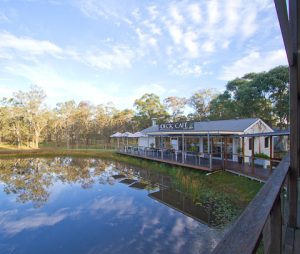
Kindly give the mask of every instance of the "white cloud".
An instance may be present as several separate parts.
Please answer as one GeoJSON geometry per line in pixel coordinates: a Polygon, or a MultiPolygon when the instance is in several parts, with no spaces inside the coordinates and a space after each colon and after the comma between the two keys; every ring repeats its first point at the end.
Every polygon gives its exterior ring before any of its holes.
{"type": "Polygon", "coordinates": [[[202,67],[198,64],[191,64],[187,61],[185,61],[179,64],[177,63],[171,63],[173,64],[169,65],[170,72],[176,75],[183,76],[192,76],[199,77],[202,73],[202,67]]]}
{"type": "Polygon", "coordinates": [[[202,44],[202,47],[203,51],[207,52],[208,53],[214,52],[215,51],[214,42],[212,41],[208,41],[210,40],[206,41],[202,44]]]}
{"type": "Polygon", "coordinates": [[[5,71],[16,76],[23,77],[28,83],[37,85],[43,88],[47,95],[47,102],[53,106],[58,102],[75,99],[78,102],[82,100],[86,101],[87,100],[95,104],[105,104],[112,101],[119,107],[123,108],[132,106],[132,101],[128,101],[125,97],[120,94],[115,93],[120,86],[116,84],[101,84],[73,77],[69,78],[65,75],[61,74],[51,66],[40,63],[38,64],[29,66],[22,64],[14,64],[6,67],[5,71]]]}
{"type": "Polygon", "coordinates": [[[172,4],[169,9],[170,16],[172,17],[173,21],[175,21],[175,23],[180,24],[182,24],[184,22],[184,18],[183,17],[179,11],[177,6],[172,4]]]}
{"type": "Polygon", "coordinates": [[[18,37],[12,34],[5,31],[1,31],[0,34],[0,52],[7,52],[7,50],[15,52],[16,51],[25,55],[34,55],[32,56],[43,55],[48,54],[57,57],[61,57],[63,51],[61,48],[54,44],[46,40],[36,40],[31,38],[25,37],[18,37]]]}
{"type": "Polygon", "coordinates": [[[117,45],[113,46],[110,52],[99,50],[98,49],[91,51],[89,51],[81,56],[82,61],[87,64],[98,69],[111,70],[115,68],[130,68],[133,60],[135,56],[135,53],[129,48],[125,46],[121,46],[117,45]]]}
{"type": "Polygon", "coordinates": [[[190,14],[193,21],[198,24],[201,23],[202,19],[201,10],[199,5],[195,3],[188,5],[187,9],[190,14]]]}
{"type": "Polygon", "coordinates": [[[127,17],[123,13],[123,8],[122,4],[118,3],[118,4],[114,1],[110,1],[86,0],[80,0],[76,2],[78,6],[82,13],[91,18],[95,19],[100,18],[109,19],[114,18],[117,22],[121,21],[126,23],[130,25],[132,24],[132,21],[127,17]]]}
{"type": "Polygon", "coordinates": [[[48,226],[52,226],[58,223],[63,220],[67,217],[67,215],[62,213],[56,213],[52,215],[48,215],[44,213],[37,213],[39,214],[34,214],[23,218],[18,220],[13,219],[9,217],[3,217],[0,221],[1,228],[8,234],[10,235],[14,235],[24,230],[33,229],[48,226]]]}
{"type": "Polygon", "coordinates": [[[259,72],[266,71],[270,69],[279,65],[283,65],[287,64],[285,50],[277,50],[275,51],[270,51],[266,53],[262,53],[257,51],[254,51],[243,57],[237,60],[228,66],[223,66],[221,74],[219,78],[222,80],[231,80],[237,77],[242,77],[244,74],[252,72],[259,72]]]}
{"type": "Polygon", "coordinates": [[[208,21],[208,25],[211,26],[212,26],[218,22],[220,18],[219,8],[219,4],[218,1],[214,0],[212,0],[207,2],[207,7],[208,21]]]}
{"type": "Polygon", "coordinates": [[[128,198],[125,200],[121,197],[104,197],[99,199],[95,199],[90,208],[90,210],[94,213],[104,213],[108,213],[112,214],[113,213],[119,218],[124,218],[129,215],[131,215],[136,212],[136,208],[133,203],[133,198],[128,198]]]}
{"type": "Polygon", "coordinates": [[[199,48],[198,44],[197,39],[198,38],[196,33],[191,31],[190,31],[186,33],[185,32],[184,39],[184,44],[188,51],[188,56],[192,58],[195,58],[199,56],[199,48]]]}
{"type": "Polygon", "coordinates": [[[183,36],[183,34],[181,28],[178,26],[173,24],[169,24],[171,25],[168,25],[168,29],[170,34],[172,38],[175,43],[176,44],[177,44],[181,43],[183,36]]]}

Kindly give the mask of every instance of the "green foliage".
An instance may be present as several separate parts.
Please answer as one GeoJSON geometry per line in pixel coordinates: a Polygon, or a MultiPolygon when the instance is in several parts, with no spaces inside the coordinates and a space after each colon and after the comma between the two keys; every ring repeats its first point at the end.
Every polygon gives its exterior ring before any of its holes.
{"type": "Polygon", "coordinates": [[[250,73],[245,75],[241,78],[237,78],[227,83],[226,91],[215,98],[210,102],[210,118],[213,119],[248,118],[261,118],[272,126],[277,126],[281,128],[286,128],[289,123],[289,84],[288,67],[284,66],[279,66],[267,72],[257,73],[250,73]]]}
{"type": "Polygon", "coordinates": [[[169,117],[166,108],[161,102],[159,96],[156,95],[152,93],[146,93],[140,98],[134,101],[134,108],[135,106],[137,112],[136,113],[135,120],[139,123],[139,127],[142,129],[150,126],[151,124],[151,119],[156,117],[159,121],[164,122],[169,117]]]}
{"type": "Polygon", "coordinates": [[[263,153],[255,153],[254,156],[256,158],[268,159],[271,158],[267,155],[263,153]]]}
{"type": "Polygon", "coordinates": [[[210,112],[210,104],[212,100],[216,97],[216,93],[211,89],[203,89],[194,93],[189,100],[189,105],[194,109],[194,113],[189,116],[194,120],[204,120],[209,118],[210,112]]]}

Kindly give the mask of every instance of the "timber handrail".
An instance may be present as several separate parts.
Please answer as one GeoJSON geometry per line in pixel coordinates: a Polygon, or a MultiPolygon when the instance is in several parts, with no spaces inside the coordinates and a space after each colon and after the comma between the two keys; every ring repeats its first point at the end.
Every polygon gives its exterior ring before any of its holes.
{"type": "MultiPolygon", "coordinates": [[[[274,213],[274,206],[277,213],[280,212],[280,203],[279,206],[279,211],[277,207],[279,199],[280,202],[280,192],[289,170],[290,164],[290,157],[288,153],[276,168],[268,180],[255,197],[250,203],[245,210],[226,234],[213,251],[214,254],[228,253],[233,254],[239,254],[241,253],[246,254],[255,252],[260,240],[262,232],[267,221],[272,212],[274,213]]],[[[277,243],[281,246],[281,233],[277,231],[279,228],[281,232],[281,213],[280,215],[278,221],[274,221],[276,225],[277,229],[276,233],[280,234],[280,236],[271,235],[271,241],[276,239],[280,242],[275,243],[271,242],[273,249],[277,243]]]]}

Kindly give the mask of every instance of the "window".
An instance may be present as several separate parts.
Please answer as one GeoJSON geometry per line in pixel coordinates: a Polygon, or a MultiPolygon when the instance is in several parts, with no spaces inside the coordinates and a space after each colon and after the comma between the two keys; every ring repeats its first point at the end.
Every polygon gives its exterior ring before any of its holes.
{"type": "Polygon", "coordinates": [[[252,145],[253,139],[251,138],[249,138],[249,150],[252,150],[252,145]]]}
{"type": "Polygon", "coordinates": [[[265,137],[265,142],[264,142],[265,144],[265,148],[268,148],[269,146],[269,138],[267,137],[265,137]]]}

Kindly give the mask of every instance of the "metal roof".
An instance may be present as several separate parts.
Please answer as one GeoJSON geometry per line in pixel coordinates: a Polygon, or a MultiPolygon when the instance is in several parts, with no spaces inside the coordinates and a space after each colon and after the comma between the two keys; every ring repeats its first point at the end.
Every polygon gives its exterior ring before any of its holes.
{"type": "MultiPolygon", "coordinates": [[[[244,131],[258,120],[261,120],[258,118],[248,118],[246,119],[236,119],[226,120],[208,121],[194,122],[194,129],[192,130],[184,130],[183,132],[187,132],[192,134],[194,132],[242,132],[244,131]]],[[[141,131],[143,134],[154,133],[158,133],[156,132],[162,133],[166,132],[168,133],[177,132],[181,132],[177,130],[159,130],[159,126],[155,125],[147,128],[141,131]]]]}

